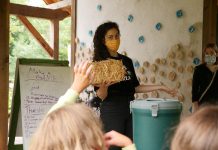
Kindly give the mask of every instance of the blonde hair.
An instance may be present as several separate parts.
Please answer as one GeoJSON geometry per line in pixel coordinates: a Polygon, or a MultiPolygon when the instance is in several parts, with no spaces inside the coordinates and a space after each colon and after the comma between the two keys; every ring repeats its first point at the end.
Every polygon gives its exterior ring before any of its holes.
{"type": "Polygon", "coordinates": [[[89,108],[83,104],[75,104],[63,107],[49,114],[44,118],[36,132],[33,137],[30,145],[29,150],[104,150],[105,146],[103,140],[103,135],[101,123],[93,111],[89,108]]]}
{"type": "Polygon", "coordinates": [[[181,122],[177,129],[173,138],[171,146],[171,150],[217,150],[218,148],[218,141],[217,143],[218,137],[218,106],[205,106],[195,113],[189,117],[188,117],[181,122]]]}

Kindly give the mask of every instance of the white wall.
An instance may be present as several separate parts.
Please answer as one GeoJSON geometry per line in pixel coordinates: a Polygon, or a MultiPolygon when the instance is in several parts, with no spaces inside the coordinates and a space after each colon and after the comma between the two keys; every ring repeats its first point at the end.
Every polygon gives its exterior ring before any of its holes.
{"type": "MultiPolygon", "coordinates": [[[[193,64],[193,58],[201,58],[202,40],[203,3],[203,0],[133,0],[78,0],[77,13],[77,36],[79,40],[76,57],[77,57],[77,61],[81,61],[90,57],[91,50],[87,50],[88,48],[92,49],[92,38],[94,38],[87,33],[91,30],[93,31],[93,35],[98,25],[106,21],[114,21],[118,23],[121,33],[121,44],[119,52],[125,51],[130,58],[140,63],[140,67],[135,68],[138,76],[142,83],[147,84],[158,84],[161,82],[171,87],[178,87],[180,92],[184,98],[180,98],[180,100],[184,100],[184,114],[188,114],[188,108],[191,102],[191,83],[193,68],[196,64],[193,64]],[[176,78],[172,82],[169,78],[169,73],[173,71],[176,73],[176,78]],[[183,16],[179,18],[176,15],[176,11],[181,9],[183,12],[183,16]],[[161,31],[156,30],[155,26],[159,21],[162,25],[161,31]],[[145,39],[145,43],[139,43],[138,39],[142,34],[145,39]],[[191,34],[188,29],[193,24],[196,30],[191,34]],[[158,68],[156,72],[152,71],[151,64],[155,64],[158,68]],[[128,18],[130,14],[134,17],[133,21],[129,23],[128,18]],[[161,60],[164,59],[168,62],[165,64],[160,64],[158,60],[161,60]],[[150,66],[146,67],[142,65],[145,61],[149,62],[150,66]],[[97,10],[97,5],[103,6],[101,11],[97,10]],[[179,67],[185,70],[182,72],[177,72],[179,67]],[[185,57],[178,59],[178,57],[181,53],[185,57]],[[164,72],[166,76],[160,76],[160,72],[164,72]],[[171,53],[175,54],[174,58],[169,56],[171,53]],[[193,51],[193,56],[189,53],[193,51]],[[81,43],[85,43],[85,45],[81,45],[81,43]],[[181,86],[177,86],[180,82],[181,86]],[[174,61],[174,66],[172,65],[174,61]]],[[[135,95],[139,98],[150,96],[156,97],[155,93],[152,94],[144,95],[135,95]]],[[[159,97],[165,97],[169,98],[171,96],[158,92],[159,97]]]]}

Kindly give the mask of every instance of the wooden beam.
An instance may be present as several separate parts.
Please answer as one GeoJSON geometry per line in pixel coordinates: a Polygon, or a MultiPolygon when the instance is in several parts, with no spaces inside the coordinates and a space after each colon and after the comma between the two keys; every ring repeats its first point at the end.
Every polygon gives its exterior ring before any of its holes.
{"type": "Polygon", "coordinates": [[[51,22],[51,33],[50,38],[51,36],[50,40],[51,38],[50,42],[51,40],[50,46],[51,44],[54,51],[54,59],[57,60],[59,59],[59,22],[58,20],[54,20],[52,21],[51,22]]]}
{"type": "Polygon", "coordinates": [[[52,9],[36,7],[23,5],[19,4],[16,4],[10,3],[10,14],[25,16],[32,17],[47,19],[52,20],[61,20],[69,16],[69,13],[65,11],[61,10],[57,9],[59,10],[52,10],[52,9]]]}
{"type": "Polygon", "coordinates": [[[217,0],[204,0],[203,18],[203,39],[202,46],[205,47],[207,43],[212,42],[212,43],[216,43],[216,30],[217,14],[217,8],[216,3],[217,5],[217,0]]]}
{"type": "Polygon", "coordinates": [[[0,3],[0,28],[0,74],[0,150],[7,150],[7,140],[8,122],[8,101],[9,81],[9,1],[7,0],[1,0],[0,3]]]}
{"type": "Polygon", "coordinates": [[[17,16],[19,19],[32,34],[43,48],[47,51],[50,56],[53,57],[54,53],[53,55],[53,50],[50,46],[44,39],[41,35],[28,20],[26,17],[22,16],[17,16]]]}
{"type": "Polygon", "coordinates": [[[74,67],[75,63],[75,59],[76,45],[75,38],[76,40],[76,26],[77,20],[76,16],[77,8],[77,0],[71,0],[71,58],[70,63],[71,67],[74,67]]]}
{"type": "Polygon", "coordinates": [[[54,9],[60,9],[68,7],[72,6],[71,5],[71,0],[64,0],[62,1],[61,1],[51,4],[45,6],[45,8],[54,9]]]}

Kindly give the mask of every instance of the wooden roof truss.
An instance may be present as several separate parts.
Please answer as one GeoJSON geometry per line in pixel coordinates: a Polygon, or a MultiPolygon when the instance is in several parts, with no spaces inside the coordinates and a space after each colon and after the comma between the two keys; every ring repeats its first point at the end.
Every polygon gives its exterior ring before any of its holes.
{"type": "MultiPolygon", "coordinates": [[[[9,8],[10,8],[9,12],[11,12],[9,13],[17,16],[17,17],[30,32],[35,38],[38,42],[46,51],[53,58],[58,60],[59,54],[59,21],[71,15],[71,0],[64,0],[62,1],[61,1],[49,4],[44,8],[39,7],[29,6],[18,4],[10,3],[9,8]],[[31,23],[27,18],[28,17],[32,17],[50,20],[51,22],[51,35],[50,42],[48,43],[31,23]]],[[[44,2],[48,3],[47,1],[44,2]]]]}

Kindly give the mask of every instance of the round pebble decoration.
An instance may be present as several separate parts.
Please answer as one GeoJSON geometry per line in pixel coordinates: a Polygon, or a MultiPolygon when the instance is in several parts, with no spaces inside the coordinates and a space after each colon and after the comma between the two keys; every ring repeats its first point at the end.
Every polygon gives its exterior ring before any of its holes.
{"type": "Polygon", "coordinates": [[[180,10],[177,10],[176,13],[177,18],[181,18],[183,16],[183,12],[180,8],[180,10]]]}
{"type": "Polygon", "coordinates": [[[140,44],[141,43],[144,43],[145,39],[144,40],[144,36],[139,36],[138,40],[140,44]]]}
{"type": "Polygon", "coordinates": [[[155,26],[156,30],[160,30],[162,28],[162,24],[161,23],[157,23],[155,26]]]}
{"type": "Polygon", "coordinates": [[[128,17],[128,21],[131,22],[133,22],[134,17],[132,17],[134,16],[130,14],[128,17]]]}

